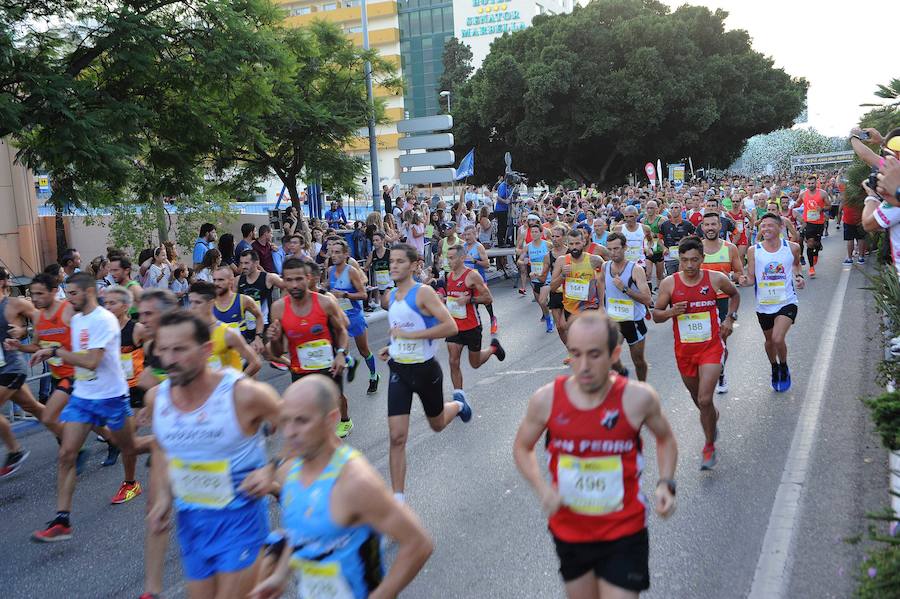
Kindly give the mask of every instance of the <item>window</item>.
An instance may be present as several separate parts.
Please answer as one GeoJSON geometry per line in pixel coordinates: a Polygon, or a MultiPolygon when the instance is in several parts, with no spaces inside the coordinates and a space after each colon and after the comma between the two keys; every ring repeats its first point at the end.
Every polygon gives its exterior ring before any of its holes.
{"type": "Polygon", "coordinates": [[[417,36],[421,35],[420,20],[420,16],[419,12],[411,12],[410,15],[410,23],[409,36],[417,36]]]}
{"type": "Polygon", "coordinates": [[[302,6],[300,7],[295,7],[290,10],[290,16],[298,16],[312,13],[312,7],[308,6],[302,6]]]}
{"type": "Polygon", "coordinates": [[[431,28],[431,32],[436,33],[442,30],[442,8],[432,8],[431,11],[432,24],[431,28]]]}
{"type": "Polygon", "coordinates": [[[363,26],[360,25],[356,26],[350,26],[346,27],[346,33],[361,33],[362,31],[362,27],[363,26]]]}
{"type": "Polygon", "coordinates": [[[344,0],[344,7],[355,7],[360,6],[360,0],[344,0]]]}
{"type": "Polygon", "coordinates": [[[453,10],[452,6],[442,8],[443,13],[443,17],[444,25],[443,30],[449,32],[453,32],[454,30],[453,10]]]}
{"type": "Polygon", "coordinates": [[[329,11],[336,10],[337,8],[337,3],[333,2],[329,3],[327,3],[322,5],[322,10],[325,11],[329,11]]]}

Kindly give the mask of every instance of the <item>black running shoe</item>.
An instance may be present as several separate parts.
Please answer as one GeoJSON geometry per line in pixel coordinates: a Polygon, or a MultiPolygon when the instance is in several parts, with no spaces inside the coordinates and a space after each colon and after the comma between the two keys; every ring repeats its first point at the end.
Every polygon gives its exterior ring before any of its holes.
{"type": "Polygon", "coordinates": [[[347,368],[347,382],[353,382],[360,361],[350,356],[346,356],[347,368]]]}
{"type": "Polygon", "coordinates": [[[380,379],[380,375],[376,373],[374,378],[370,377],[367,392],[368,395],[372,395],[377,393],[378,386],[380,379]]]}
{"type": "Polygon", "coordinates": [[[492,338],[490,345],[495,349],[494,353],[498,360],[501,361],[505,360],[506,353],[502,346],[497,338],[492,338]]]}
{"type": "Polygon", "coordinates": [[[23,450],[19,450],[21,451],[8,453],[4,466],[0,470],[0,480],[11,475],[19,469],[30,454],[30,452],[23,450]]]}

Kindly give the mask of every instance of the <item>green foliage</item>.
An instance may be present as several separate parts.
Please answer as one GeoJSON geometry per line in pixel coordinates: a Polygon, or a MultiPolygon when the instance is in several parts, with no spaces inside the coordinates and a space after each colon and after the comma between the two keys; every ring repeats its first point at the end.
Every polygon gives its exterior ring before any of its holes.
{"type": "Polygon", "coordinates": [[[885,393],[879,396],[865,400],[866,406],[870,409],[872,418],[884,446],[891,451],[900,451],[900,392],[894,391],[885,393]]]}
{"type": "Polygon", "coordinates": [[[874,551],[870,551],[861,565],[857,578],[859,582],[856,593],[857,599],[900,599],[900,539],[893,539],[884,537],[885,544],[874,551]]]}
{"type": "MultiPolygon", "coordinates": [[[[900,101],[877,104],[865,104],[861,105],[875,107],[863,116],[859,126],[863,128],[874,128],[884,135],[900,125],[900,101]]],[[[848,180],[845,195],[846,201],[861,207],[865,199],[865,192],[860,184],[869,176],[872,169],[859,158],[855,158],[847,173],[848,180]]],[[[879,84],[874,95],[888,100],[900,98],[900,79],[894,78],[888,86],[879,84]]]]}
{"type": "MultiPolygon", "coordinates": [[[[435,93],[439,94],[442,90],[451,91],[451,105],[456,93],[467,80],[475,69],[472,65],[473,54],[470,47],[453,36],[445,42],[442,54],[443,70],[435,93]]],[[[447,99],[439,95],[438,100],[444,111],[447,112],[447,99]]]]}
{"type": "Polygon", "coordinates": [[[807,83],[773,67],[772,60],[752,50],[746,30],[724,31],[725,12],[685,5],[672,12],[654,0],[596,0],[568,15],[537,16],[530,28],[495,39],[482,66],[455,96],[454,110],[457,151],[476,146],[476,164],[487,165],[476,178],[486,182],[503,168],[502,153],[511,150],[517,170],[527,172],[532,180],[559,180],[562,176],[598,182],[618,180],[650,159],[676,160],[691,155],[695,164],[730,165],[740,152],[745,140],[757,134],[789,126],[803,109],[807,83]]]}
{"type": "Polygon", "coordinates": [[[763,172],[770,163],[775,171],[786,171],[790,169],[790,158],[794,155],[812,154],[848,150],[849,146],[845,137],[828,137],[812,129],[781,129],[770,133],[754,136],[747,141],[739,159],[731,169],[738,168],[744,172],[755,173],[763,172]]]}

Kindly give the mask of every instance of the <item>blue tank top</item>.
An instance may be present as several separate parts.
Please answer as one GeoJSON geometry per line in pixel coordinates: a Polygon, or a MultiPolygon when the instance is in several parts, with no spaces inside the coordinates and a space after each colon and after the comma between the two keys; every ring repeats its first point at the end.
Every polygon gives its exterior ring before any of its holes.
{"type": "Polygon", "coordinates": [[[360,456],[359,452],[346,445],[341,445],[335,451],[329,463],[318,478],[307,487],[302,486],[301,477],[303,460],[295,460],[287,476],[280,495],[282,522],[292,547],[292,567],[299,573],[300,596],[315,596],[302,593],[306,584],[309,589],[326,584],[339,591],[328,596],[366,598],[382,580],[384,573],[381,561],[379,534],[368,525],[345,527],[335,524],[330,511],[330,500],[333,488],[344,465],[350,460],[360,456]]]}
{"type": "MultiPolygon", "coordinates": [[[[532,281],[538,281],[536,275],[541,273],[549,254],[549,247],[546,241],[540,240],[536,247],[533,241],[526,246],[528,251],[529,261],[532,266],[531,277],[532,281]],[[536,269],[534,265],[539,263],[540,267],[536,269]]],[[[552,263],[549,268],[546,282],[549,282],[552,272],[552,263]]]]}
{"type": "Polygon", "coordinates": [[[595,233],[592,233],[592,241],[600,245],[606,246],[609,233],[608,231],[604,231],[603,234],[598,237],[595,233]]]}
{"type": "Polygon", "coordinates": [[[484,268],[475,262],[480,259],[477,242],[470,247],[465,244],[463,246],[466,256],[463,263],[469,268],[474,269],[481,275],[484,280],[485,276],[485,272],[484,268]]]}
{"type": "MultiPolygon", "coordinates": [[[[340,276],[336,276],[336,266],[329,267],[329,286],[331,290],[341,291],[349,293],[356,293],[357,291],[352,282],[350,275],[350,269],[353,267],[345,263],[344,269],[340,276]]],[[[362,309],[361,300],[352,300],[345,298],[338,298],[339,306],[346,312],[348,316],[358,316],[362,309]]]]}
{"type": "Polygon", "coordinates": [[[219,309],[215,302],[213,306],[213,315],[219,321],[239,330],[245,330],[246,326],[244,320],[241,302],[241,294],[235,293],[233,302],[227,309],[223,310],[219,309]]]}

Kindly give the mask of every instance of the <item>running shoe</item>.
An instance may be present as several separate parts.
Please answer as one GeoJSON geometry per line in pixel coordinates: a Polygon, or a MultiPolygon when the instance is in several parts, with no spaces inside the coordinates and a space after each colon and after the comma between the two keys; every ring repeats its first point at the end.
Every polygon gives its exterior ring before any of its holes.
{"type": "Polygon", "coordinates": [[[76,458],[76,475],[80,475],[83,471],[85,466],[88,453],[85,448],[80,449],[76,458]]]}
{"type": "Polygon", "coordinates": [[[336,428],[337,435],[341,438],[345,438],[349,435],[352,430],[353,426],[352,419],[346,421],[340,420],[336,428]]]}
{"type": "Polygon", "coordinates": [[[859,265],[860,264],[865,264],[866,262],[865,258],[864,256],[860,256],[857,261],[859,265]]]}
{"type": "Polygon", "coordinates": [[[494,348],[494,353],[497,358],[500,362],[505,361],[506,353],[502,346],[497,338],[493,338],[489,344],[494,348]]]}
{"type": "Polygon", "coordinates": [[[142,493],[142,488],[139,482],[129,483],[123,482],[118,491],[112,499],[110,504],[122,504],[135,498],[142,493]]]}
{"type": "Polygon", "coordinates": [[[471,407],[466,400],[464,395],[458,392],[454,394],[454,400],[461,404],[461,408],[458,414],[458,418],[465,423],[467,423],[472,419],[473,412],[471,407]]]}
{"type": "Polygon", "coordinates": [[[461,403],[466,403],[465,393],[461,390],[454,390],[452,396],[454,401],[461,403]]]}
{"type": "Polygon", "coordinates": [[[281,362],[275,361],[269,361],[269,365],[273,368],[280,371],[288,371],[289,367],[285,364],[281,362]]]}
{"type": "Polygon", "coordinates": [[[776,363],[771,363],[771,386],[776,392],[779,391],[780,381],[781,374],[779,365],[776,363]]]}
{"type": "Polygon", "coordinates": [[[725,394],[728,390],[728,384],[726,379],[724,373],[720,375],[716,390],[717,394],[725,394]]]}
{"type": "Polygon", "coordinates": [[[55,519],[49,523],[46,528],[42,530],[34,532],[31,537],[33,541],[40,542],[56,542],[70,539],[72,536],[72,526],[59,521],[55,519]]]}
{"type": "Polygon", "coordinates": [[[554,328],[554,326],[552,316],[549,315],[545,317],[546,328],[546,332],[548,333],[552,333],[554,328]]]}
{"type": "Polygon", "coordinates": [[[8,453],[6,461],[4,465],[0,470],[0,480],[11,475],[19,469],[30,454],[30,452],[25,450],[19,450],[21,451],[8,453]]]}
{"type": "Polygon", "coordinates": [[[703,447],[702,454],[701,471],[712,470],[717,462],[717,456],[715,446],[711,444],[708,444],[703,447]]]}
{"type": "Polygon", "coordinates": [[[780,392],[785,392],[789,390],[791,386],[791,377],[788,365],[785,363],[779,365],[780,367],[780,379],[779,388],[776,390],[780,392]]]}
{"type": "Polygon", "coordinates": [[[809,274],[810,278],[814,278],[816,277],[816,273],[814,265],[809,268],[809,274]]]}
{"type": "Polygon", "coordinates": [[[843,260],[842,264],[845,265],[852,265],[853,263],[853,259],[851,258],[847,258],[843,260]]]}
{"type": "Polygon", "coordinates": [[[800,260],[800,264],[803,266],[807,265],[806,264],[805,256],[801,255],[800,260]]]}
{"type": "Polygon", "coordinates": [[[497,319],[494,315],[491,319],[490,334],[492,335],[496,335],[498,330],[498,323],[497,319]]]}
{"type": "Polygon", "coordinates": [[[352,356],[346,355],[347,373],[347,379],[348,383],[352,382],[355,378],[356,371],[359,365],[359,360],[357,360],[352,356]]]}
{"type": "Polygon", "coordinates": [[[115,465],[121,452],[113,443],[107,442],[108,447],[108,451],[107,456],[101,464],[102,467],[107,467],[115,465]]]}
{"type": "Polygon", "coordinates": [[[374,377],[370,377],[367,392],[368,395],[372,395],[377,393],[378,386],[380,379],[380,375],[376,373],[374,377]]]}
{"type": "Polygon", "coordinates": [[[526,293],[525,289],[523,288],[519,288],[518,291],[520,297],[524,297],[526,293]]]}

